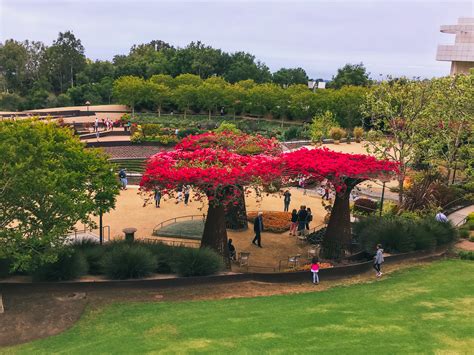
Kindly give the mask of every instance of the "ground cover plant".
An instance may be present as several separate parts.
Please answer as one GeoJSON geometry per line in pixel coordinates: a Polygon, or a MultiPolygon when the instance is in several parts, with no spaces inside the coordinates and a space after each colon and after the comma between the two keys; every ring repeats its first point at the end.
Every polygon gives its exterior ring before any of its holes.
{"type": "Polygon", "coordinates": [[[433,353],[437,352],[458,353],[470,353],[473,347],[472,335],[474,328],[472,321],[474,285],[471,281],[474,265],[471,261],[446,260],[419,267],[397,272],[378,282],[333,288],[322,292],[265,297],[177,303],[173,302],[115,304],[102,309],[89,310],[75,326],[60,335],[5,350],[8,354],[73,353],[139,353],[152,352],[175,353],[205,352],[224,353],[234,352],[249,353],[282,352],[297,353],[433,353]]]}

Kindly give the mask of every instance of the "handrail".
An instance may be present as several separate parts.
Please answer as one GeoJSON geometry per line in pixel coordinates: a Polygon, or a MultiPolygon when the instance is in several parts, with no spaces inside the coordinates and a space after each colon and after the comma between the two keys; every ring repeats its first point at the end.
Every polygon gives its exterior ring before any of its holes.
{"type": "Polygon", "coordinates": [[[155,226],[153,229],[153,233],[154,233],[158,230],[164,227],[164,225],[168,222],[172,221],[174,222],[169,224],[172,224],[177,223],[178,218],[179,219],[190,218],[190,220],[193,220],[198,218],[198,217],[202,218],[203,221],[205,221],[206,217],[205,213],[201,215],[192,215],[180,216],[176,217],[163,221],[155,226]]]}

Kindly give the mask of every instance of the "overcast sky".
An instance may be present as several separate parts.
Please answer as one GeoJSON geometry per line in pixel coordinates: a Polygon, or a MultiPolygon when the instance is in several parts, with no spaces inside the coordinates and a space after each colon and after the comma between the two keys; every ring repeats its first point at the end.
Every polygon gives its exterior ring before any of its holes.
{"type": "Polygon", "coordinates": [[[208,45],[231,52],[244,50],[253,54],[275,71],[282,67],[303,67],[310,77],[330,79],[337,69],[346,63],[356,63],[363,62],[374,77],[384,74],[429,77],[449,74],[450,63],[435,61],[436,45],[454,43],[454,35],[440,34],[439,26],[443,24],[454,24],[459,16],[473,16],[474,0],[344,0],[280,1],[205,1],[97,0],[0,0],[0,41],[11,38],[18,40],[40,40],[50,45],[60,31],[72,30],[81,40],[85,48],[87,57],[94,59],[111,59],[116,54],[127,54],[131,45],[159,39],[180,47],[198,39],[208,45]]]}

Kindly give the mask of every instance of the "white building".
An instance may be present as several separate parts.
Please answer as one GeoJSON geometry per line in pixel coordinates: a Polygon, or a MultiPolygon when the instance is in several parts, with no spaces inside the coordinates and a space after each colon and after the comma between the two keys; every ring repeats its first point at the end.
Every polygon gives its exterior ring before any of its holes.
{"type": "Polygon", "coordinates": [[[451,75],[462,73],[468,73],[471,68],[474,68],[474,18],[458,18],[458,24],[454,25],[445,25],[441,26],[440,31],[443,33],[455,34],[455,45],[439,45],[438,47],[436,59],[439,61],[451,61],[451,75]]]}

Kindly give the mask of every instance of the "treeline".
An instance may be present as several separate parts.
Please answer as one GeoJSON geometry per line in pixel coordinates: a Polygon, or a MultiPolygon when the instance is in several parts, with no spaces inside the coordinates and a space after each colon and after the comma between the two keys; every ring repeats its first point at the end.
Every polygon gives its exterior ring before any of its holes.
{"type": "Polygon", "coordinates": [[[344,127],[353,127],[361,124],[361,115],[359,107],[363,102],[368,89],[364,87],[346,86],[338,90],[331,89],[319,90],[314,93],[305,85],[296,84],[285,88],[273,83],[258,84],[254,81],[249,79],[232,84],[219,77],[213,77],[203,80],[199,76],[191,74],[182,74],[174,78],[168,75],[158,74],[147,80],[133,76],[125,76],[115,80],[113,94],[118,102],[130,106],[133,111],[137,108],[157,111],[159,115],[162,110],[183,112],[185,116],[190,112],[197,113],[205,112],[209,115],[218,114],[222,109],[226,114],[241,115],[255,115],[268,117],[304,120],[309,120],[315,115],[322,112],[331,111],[340,125],[344,127]]]}
{"type": "MultiPolygon", "coordinates": [[[[115,101],[113,94],[113,84],[116,79],[125,76],[135,76],[146,79],[158,74],[169,75],[174,78],[182,74],[194,74],[203,79],[217,76],[232,84],[245,80],[252,80],[258,84],[273,83],[282,87],[298,84],[307,85],[308,76],[303,68],[282,68],[272,74],[267,66],[248,53],[242,52],[229,53],[205,45],[200,42],[193,42],[183,48],[177,48],[157,39],[146,44],[134,45],[127,55],[115,55],[112,61],[92,60],[86,58],[81,40],[68,31],[60,34],[50,47],[41,42],[27,40],[22,42],[10,39],[0,44],[0,109],[13,111],[28,109],[74,105],[83,105],[87,100],[93,104],[107,104],[115,101]]],[[[362,64],[346,66],[340,70],[329,85],[337,89],[347,84],[360,85],[369,85],[368,76],[362,64]]]]}

